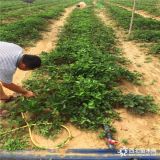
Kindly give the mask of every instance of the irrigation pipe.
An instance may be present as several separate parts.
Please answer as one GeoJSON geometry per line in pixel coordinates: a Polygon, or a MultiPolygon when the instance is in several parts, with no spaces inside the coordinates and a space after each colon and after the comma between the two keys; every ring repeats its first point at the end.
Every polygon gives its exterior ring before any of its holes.
{"type": "Polygon", "coordinates": [[[68,137],[61,143],[54,147],[50,147],[42,146],[36,142],[33,138],[32,133],[31,126],[36,126],[44,124],[47,125],[54,124],[52,123],[47,123],[33,124],[29,124],[26,119],[25,116],[25,114],[23,113],[21,113],[22,117],[24,120],[26,124],[27,125],[18,128],[12,129],[12,130],[1,133],[0,134],[1,136],[6,135],[12,132],[14,132],[20,129],[27,128],[28,128],[30,138],[33,144],[37,147],[43,149],[56,149],[61,148],[65,145],[71,140],[72,136],[70,131],[66,126],[62,125],[60,126],[63,127],[68,133],[68,137]]]}

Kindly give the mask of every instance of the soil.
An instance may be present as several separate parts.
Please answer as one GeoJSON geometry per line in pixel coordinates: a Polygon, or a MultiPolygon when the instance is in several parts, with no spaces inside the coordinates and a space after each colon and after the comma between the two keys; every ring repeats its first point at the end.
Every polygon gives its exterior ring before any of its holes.
{"type": "MultiPolygon", "coordinates": [[[[67,18],[73,10],[75,7],[75,6],[66,9],[64,14],[60,19],[55,21],[55,20],[51,22],[50,27],[50,31],[42,34],[43,36],[42,40],[38,41],[35,45],[34,47],[29,47],[24,49],[24,52],[36,55],[39,55],[42,51],[49,52],[55,49],[58,38],[58,35],[61,29],[61,27],[63,27],[65,23],[67,18]]],[[[98,130],[97,132],[89,131],[83,131],[75,127],[70,124],[67,124],[67,129],[68,127],[73,137],[73,139],[62,149],[81,148],[106,148],[107,144],[106,146],[105,141],[98,138],[98,130]]],[[[33,138],[40,146],[44,146],[48,148],[52,148],[63,141],[66,137],[67,139],[67,134],[64,132],[62,132],[55,141],[50,140],[43,137],[34,133],[32,134],[33,138]]],[[[13,82],[19,85],[22,85],[23,80],[27,79],[31,74],[31,72],[25,72],[18,69],[15,74],[13,82]]],[[[12,94],[13,92],[9,90],[5,89],[5,92],[9,94],[12,94]]]]}
{"type": "MultiPolygon", "coordinates": [[[[131,41],[127,41],[127,36],[123,29],[118,27],[114,21],[106,14],[106,10],[100,9],[102,10],[96,10],[97,16],[108,26],[112,27],[114,30],[118,39],[119,43],[118,47],[122,49],[123,56],[130,60],[131,64],[127,68],[132,71],[137,71],[142,74],[144,78],[142,86],[137,86],[132,84],[128,82],[124,82],[121,86],[122,91],[125,93],[131,92],[136,94],[147,95],[149,94],[152,95],[157,103],[160,103],[160,63],[158,58],[152,56],[147,54],[146,51],[138,47],[137,43],[131,41]]],[[[114,137],[120,142],[118,147],[122,147],[123,145],[122,141],[125,141],[129,142],[125,146],[129,148],[153,148],[160,149],[160,115],[151,115],[139,116],[128,112],[124,109],[118,109],[117,111],[120,113],[121,121],[115,121],[113,125],[116,128],[117,132],[114,137]]]]}
{"type": "MultiPolygon", "coordinates": [[[[160,21],[160,17],[159,16],[155,16],[150,14],[147,12],[143,10],[135,10],[135,13],[140,15],[146,18],[152,18],[152,19],[160,21]]],[[[132,8],[119,5],[120,4],[115,4],[115,5],[125,9],[129,11],[132,11],[132,8]]]]}
{"type": "MultiPolygon", "coordinates": [[[[58,151],[63,152],[68,149],[85,148],[91,148],[106,148],[106,146],[105,141],[98,138],[98,132],[94,131],[83,131],[77,128],[70,124],[66,124],[65,126],[69,129],[73,137],[63,148],[58,151]]],[[[43,137],[39,135],[34,134],[34,140],[39,144],[48,148],[52,148],[57,145],[62,143],[68,136],[68,133],[63,128],[63,130],[53,142],[51,139],[46,139],[43,137]]]]}

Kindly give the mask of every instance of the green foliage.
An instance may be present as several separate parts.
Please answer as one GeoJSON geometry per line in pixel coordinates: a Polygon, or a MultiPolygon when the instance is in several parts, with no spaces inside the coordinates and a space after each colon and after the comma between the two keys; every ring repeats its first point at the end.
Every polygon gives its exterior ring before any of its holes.
{"type": "Polygon", "coordinates": [[[103,0],[99,0],[98,2],[97,0],[96,7],[100,9],[104,9],[105,8],[104,5],[104,1],[103,0]]]}
{"type": "MultiPolygon", "coordinates": [[[[61,33],[56,50],[48,54],[44,53],[41,57],[42,57],[43,66],[40,70],[36,71],[32,78],[25,83],[27,87],[36,91],[37,97],[33,99],[24,99],[17,104],[21,106],[21,111],[29,111],[36,114],[36,120],[41,121],[46,121],[48,116],[48,122],[55,122],[54,125],[57,126],[62,123],[71,122],[77,126],[83,128],[96,129],[102,126],[102,124],[106,124],[111,125],[112,119],[119,118],[118,114],[115,112],[114,108],[120,105],[131,106],[128,101],[125,103],[127,95],[123,95],[121,91],[116,88],[123,79],[133,82],[138,80],[139,76],[135,73],[130,72],[121,65],[123,58],[121,58],[118,51],[115,46],[116,45],[115,36],[112,29],[103,25],[98,19],[91,8],[87,9],[79,10],[78,9],[74,11],[61,33]],[[50,110],[45,119],[44,112],[46,108],[50,110]]],[[[137,109],[136,107],[142,106],[141,102],[139,98],[143,99],[144,104],[151,105],[154,109],[154,104],[148,101],[148,97],[140,96],[136,95],[133,102],[136,103],[135,109],[142,112],[139,108],[137,109]]],[[[42,133],[47,135],[50,128],[42,130],[42,133]]],[[[147,108],[143,113],[152,111],[147,108]]]]}
{"type": "Polygon", "coordinates": [[[1,7],[1,13],[0,17],[1,21],[0,23],[3,25],[8,24],[19,21],[19,20],[23,20],[29,17],[41,16],[42,14],[43,18],[46,14],[47,15],[51,18],[50,16],[55,14],[58,9],[62,9],[70,4],[73,4],[79,2],[76,0],[48,0],[42,1],[44,0],[37,0],[33,2],[35,3],[29,4],[28,4],[22,1],[14,1],[14,2],[10,0],[10,1],[8,0],[8,2],[5,2],[1,3],[0,1],[1,7]]]}
{"type": "MultiPolygon", "coordinates": [[[[16,43],[23,46],[30,45],[31,43],[31,41],[33,41],[37,40],[41,38],[40,33],[40,31],[43,31],[47,29],[48,23],[47,19],[56,19],[61,15],[65,8],[66,7],[74,4],[78,1],[76,0],[71,0],[65,1],[65,5],[64,3],[63,5],[64,1],[62,0],[61,1],[60,3],[59,1],[55,3],[54,7],[47,9],[46,10],[46,11],[41,13],[37,12],[35,13],[37,14],[31,14],[28,18],[27,15],[22,19],[21,18],[17,19],[18,20],[13,23],[10,23],[2,26],[0,29],[0,40],[2,41],[6,41],[16,43]],[[20,19],[22,20],[19,20],[20,19]]],[[[23,9],[23,13],[25,12],[23,9]]],[[[53,2],[52,6],[54,4],[53,2]]],[[[41,9],[37,10],[39,11],[41,9]]]]}
{"type": "Polygon", "coordinates": [[[13,42],[17,42],[19,44],[25,44],[30,42],[28,41],[32,39],[36,40],[40,38],[39,30],[44,30],[46,20],[39,17],[36,18],[29,18],[26,20],[18,22],[15,24],[11,24],[5,27],[1,27],[0,34],[1,40],[4,41],[13,42]]]}
{"type": "Polygon", "coordinates": [[[121,142],[126,145],[128,144],[128,140],[126,139],[122,139],[121,142]]]}
{"type": "Polygon", "coordinates": [[[153,45],[150,49],[150,53],[157,55],[160,55],[160,43],[153,45]]]}
{"type": "Polygon", "coordinates": [[[131,36],[131,40],[132,39],[145,42],[159,42],[160,40],[160,31],[156,30],[145,30],[143,33],[142,30],[136,30],[134,31],[133,32],[131,36]]]}
{"type": "MultiPolygon", "coordinates": [[[[160,22],[149,18],[145,18],[137,14],[135,14],[133,25],[133,31],[131,35],[131,39],[133,39],[145,42],[159,42],[160,40],[160,32],[159,30],[160,26],[160,22]]],[[[119,25],[123,27],[123,28],[127,30],[129,29],[131,14],[131,12],[127,10],[117,6],[111,5],[107,5],[106,9],[110,12],[111,16],[117,21],[119,25]]]]}
{"type": "Polygon", "coordinates": [[[99,133],[98,137],[101,139],[105,138],[106,134],[105,131],[103,131],[99,133]]]}
{"type": "MultiPolygon", "coordinates": [[[[160,6],[160,0],[139,0],[137,1],[136,2],[136,9],[139,10],[143,10],[152,14],[158,16],[160,15],[159,4],[160,6]]],[[[109,0],[109,2],[111,2],[125,6],[130,7],[134,6],[133,5],[133,0],[109,0]]]]}
{"type": "Polygon", "coordinates": [[[4,5],[4,1],[2,6],[1,4],[1,16],[0,14],[1,24],[3,25],[12,23],[17,21],[22,20],[26,18],[36,16],[40,14],[44,14],[44,13],[55,9],[55,6],[59,5],[59,3],[63,3],[65,1],[61,0],[60,1],[56,0],[52,1],[53,0],[46,0],[45,2],[41,0],[38,0],[31,4],[28,4],[22,1],[16,2],[16,1],[14,2],[18,4],[16,5],[15,6],[13,1],[8,4],[7,6],[7,2],[5,7],[4,5]],[[9,5],[12,4],[12,6],[9,5]],[[21,2],[20,4],[18,3],[21,2]]]}
{"type": "Polygon", "coordinates": [[[10,138],[7,140],[6,141],[3,146],[2,149],[4,149],[10,151],[20,150],[24,149],[28,146],[25,140],[21,140],[18,138],[12,139],[14,138],[10,138]]]}
{"type": "Polygon", "coordinates": [[[139,114],[143,114],[147,112],[149,112],[156,113],[158,109],[158,108],[155,104],[153,98],[150,96],[145,96],[145,97],[141,95],[137,95],[129,94],[124,96],[122,104],[123,104],[125,108],[127,108],[132,111],[139,114]]]}
{"type": "Polygon", "coordinates": [[[35,131],[39,132],[37,133],[45,137],[52,137],[52,138],[56,136],[59,132],[60,131],[61,123],[59,123],[55,118],[54,124],[48,124],[48,120],[45,121],[45,119],[42,121],[44,122],[38,121],[37,126],[34,127],[34,131],[35,131]]]}

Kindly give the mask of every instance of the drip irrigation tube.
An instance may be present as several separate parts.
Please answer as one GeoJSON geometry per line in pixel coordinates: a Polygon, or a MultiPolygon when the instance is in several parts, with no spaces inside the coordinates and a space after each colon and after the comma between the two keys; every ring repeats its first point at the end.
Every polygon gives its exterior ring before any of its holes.
{"type": "Polygon", "coordinates": [[[115,144],[118,143],[117,141],[113,140],[110,128],[108,125],[104,125],[104,128],[106,139],[109,149],[114,150],[115,150],[115,144]]]}

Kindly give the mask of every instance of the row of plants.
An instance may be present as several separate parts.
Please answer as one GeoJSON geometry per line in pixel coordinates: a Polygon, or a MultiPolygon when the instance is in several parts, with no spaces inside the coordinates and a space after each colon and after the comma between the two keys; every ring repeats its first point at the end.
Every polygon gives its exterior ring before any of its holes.
{"type": "Polygon", "coordinates": [[[151,48],[150,46],[150,53],[157,55],[160,55],[160,43],[156,43],[158,44],[154,44],[151,48]]]}
{"type": "MultiPolygon", "coordinates": [[[[153,44],[151,45],[155,44],[153,48],[152,46],[150,52],[157,54],[160,54],[158,45],[159,47],[160,37],[160,29],[159,31],[160,26],[160,22],[156,20],[154,20],[150,18],[145,18],[137,14],[135,14],[133,25],[132,34],[131,32],[130,39],[132,40],[136,40],[140,42],[151,43],[153,44]],[[154,53],[153,51],[154,49],[154,53]]],[[[106,8],[112,18],[117,21],[118,25],[122,27],[128,32],[130,24],[131,12],[124,9],[120,7],[113,5],[109,4],[105,4],[106,6],[106,8]]],[[[150,46],[149,44],[148,46],[150,46]]]]}
{"type": "Polygon", "coordinates": [[[17,22],[6,25],[1,26],[0,31],[0,40],[2,41],[13,42],[18,44],[22,46],[31,45],[33,41],[37,40],[37,39],[41,38],[40,31],[46,31],[49,23],[48,20],[51,19],[56,19],[60,16],[61,16],[64,11],[65,8],[78,2],[78,0],[68,0],[64,2],[63,0],[61,1],[59,1],[58,4],[42,13],[38,13],[37,11],[37,15],[29,16],[31,17],[26,17],[25,19],[17,21],[17,22]]]}
{"type": "MultiPolygon", "coordinates": [[[[24,5],[23,1],[15,0],[11,2],[11,0],[0,0],[1,8],[1,12],[5,11],[5,9],[9,9],[15,7],[16,6],[23,5],[24,5]]],[[[22,6],[20,6],[20,7],[21,7],[22,6]]],[[[25,6],[23,6],[23,7],[24,7],[25,6]]]]}
{"type": "Polygon", "coordinates": [[[34,0],[33,3],[29,4],[31,3],[27,3],[22,0],[13,0],[15,1],[11,0],[0,0],[1,8],[1,13],[3,14],[7,12],[15,12],[13,11],[18,10],[24,8],[25,8],[25,9],[29,7],[31,8],[37,6],[41,6],[46,4],[50,4],[55,3],[53,2],[57,0],[44,0],[46,1],[42,0],[34,0]]]}
{"type": "MultiPolygon", "coordinates": [[[[140,0],[136,1],[136,9],[138,10],[142,10],[147,11],[147,12],[156,16],[159,16],[160,14],[160,8],[159,10],[160,6],[160,0],[140,0]]],[[[109,2],[114,3],[128,7],[131,7],[132,9],[133,5],[133,0],[109,0],[109,2]]]]}
{"type": "Polygon", "coordinates": [[[18,21],[27,18],[25,17],[35,16],[42,13],[46,12],[47,10],[51,10],[55,8],[55,5],[59,4],[60,2],[56,0],[51,2],[46,3],[48,2],[41,4],[33,4],[35,3],[28,5],[27,6],[27,7],[22,8],[14,10],[8,11],[4,11],[6,12],[1,13],[0,17],[1,21],[1,25],[4,25],[18,21]]]}
{"type": "MultiPolygon", "coordinates": [[[[43,64],[41,68],[33,73],[32,77],[25,82],[25,86],[30,89],[35,91],[37,95],[35,98],[31,99],[20,98],[14,106],[10,107],[11,113],[10,122],[16,121],[17,125],[21,126],[25,124],[21,118],[21,112],[29,111],[33,115],[28,123],[52,122],[53,124],[49,126],[45,125],[36,128],[37,132],[41,133],[42,135],[49,136],[54,133],[58,133],[61,125],[69,122],[81,128],[94,130],[102,127],[103,123],[111,126],[113,119],[119,119],[119,115],[114,109],[122,106],[138,114],[143,114],[149,112],[157,113],[157,108],[152,97],[132,94],[123,94],[121,90],[117,88],[123,79],[134,83],[139,80],[138,74],[127,70],[124,65],[126,61],[120,54],[116,46],[116,39],[112,29],[104,25],[95,15],[92,7],[90,7],[82,10],[76,9],[72,14],[61,33],[56,49],[50,53],[43,53],[41,57],[43,64]]],[[[1,146],[1,148],[8,149],[8,143],[1,146]]],[[[2,143],[8,136],[4,136],[1,140],[2,143]]],[[[1,132],[5,129],[2,127],[1,132]]]]}

